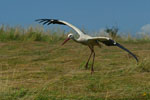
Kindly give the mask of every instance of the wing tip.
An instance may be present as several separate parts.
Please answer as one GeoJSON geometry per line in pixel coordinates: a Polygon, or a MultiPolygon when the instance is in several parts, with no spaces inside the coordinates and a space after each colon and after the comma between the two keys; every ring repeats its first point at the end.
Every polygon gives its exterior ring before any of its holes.
{"type": "Polygon", "coordinates": [[[40,21],[42,19],[37,19],[34,21],[40,21]]]}
{"type": "Polygon", "coordinates": [[[37,21],[46,20],[44,21],[48,20],[55,21],[60,21],[57,19],[51,19],[43,18],[42,19],[38,19],[34,20],[37,21]]]}
{"type": "Polygon", "coordinates": [[[57,19],[37,19],[34,21],[41,23],[43,23],[43,25],[48,24],[46,25],[53,24],[60,24],[64,25],[66,24],[57,19]]]}
{"type": "Polygon", "coordinates": [[[138,64],[139,61],[137,57],[135,55],[135,58],[138,64]]]}
{"type": "Polygon", "coordinates": [[[135,59],[138,64],[139,61],[136,55],[132,53],[132,55],[135,59]]]}
{"type": "Polygon", "coordinates": [[[138,64],[139,61],[136,55],[134,54],[126,48],[121,45],[120,44],[116,42],[115,46],[117,46],[126,51],[131,55],[133,56],[133,59],[134,57],[137,62],[138,64]]]}

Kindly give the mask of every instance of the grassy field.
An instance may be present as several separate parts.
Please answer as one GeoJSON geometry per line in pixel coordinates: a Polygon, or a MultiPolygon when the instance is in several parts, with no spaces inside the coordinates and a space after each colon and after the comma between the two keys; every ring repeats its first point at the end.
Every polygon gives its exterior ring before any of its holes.
{"type": "Polygon", "coordinates": [[[10,34],[9,30],[8,32],[1,28],[0,31],[0,81],[0,100],[149,100],[150,98],[150,42],[142,41],[138,40],[134,41],[127,41],[123,40],[119,42],[136,54],[139,59],[138,65],[132,57],[122,50],[116,47],[108,47],[104,46],[101,48],[95,48],[96,53],[95,66],[94,65],[95,71],[93,75],[91,75],[90,70],[90,64],[88,70],[85,70],[84,66],[90,53],[88,47],[75,43],[72,40],[62,47],[61,44],[66,35],[56,36],[58,35],[42,35],[36,34],[31,31],[27,30],[28,34],[24,34],[20,35],[18,31],[15,30],[10,34]]]}

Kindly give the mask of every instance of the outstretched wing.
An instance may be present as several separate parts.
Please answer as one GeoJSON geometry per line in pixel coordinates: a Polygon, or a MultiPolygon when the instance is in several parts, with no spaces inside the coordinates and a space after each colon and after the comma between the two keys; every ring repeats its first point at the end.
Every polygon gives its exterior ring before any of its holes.
{"type": "Polygon", "coordinates": [[[129,51],[129,50],[118,43],[113,44],[116,46],[117,46],[122,49],[126,51],[133,56],[136,60],[138,63],[138,57],[137,59],[136,55],[129,51]]]}
{"type": "Polygon", "coordinates": [[[88,40],[97,40],[108,46],[116,46],[124,50],[134,57],[138,63],[138,59],[135,54],[134,54],[126,48],[120,44],[111,39],[107,37],[94,37],[91,39],[88,40]]]}
{"type": "Polygon", "coordinates": [[[38,21],[39,23],[43,23],[43,25],[48,24],[46,25],[55,24],[66,25],[70,27],[77,32],[80,36],[84,35],[84,33],[79,29],[73,25],[65,21],[54,19],[38,19],[34,21],[38,21]]]}

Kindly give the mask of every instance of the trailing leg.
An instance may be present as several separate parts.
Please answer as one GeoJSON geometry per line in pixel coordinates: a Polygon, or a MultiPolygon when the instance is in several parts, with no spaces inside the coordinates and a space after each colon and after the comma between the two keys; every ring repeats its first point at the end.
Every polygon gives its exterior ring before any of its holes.
{"type": "Polygon", "coordinates": [[[94,71],[94,66],[95,54],[94,49],[93,51],[93,60],[91,68],[91,75],[94,71]]]}

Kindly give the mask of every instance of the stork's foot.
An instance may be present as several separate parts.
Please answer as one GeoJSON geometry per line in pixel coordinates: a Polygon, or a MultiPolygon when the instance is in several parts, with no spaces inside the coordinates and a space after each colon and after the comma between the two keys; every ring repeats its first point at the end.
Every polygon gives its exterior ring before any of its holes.
{"type": "Polygon", "coordinates": [[[94,72],[94,69],[92,65],[91,70],[91,76],[94,72]]]}
{"type": "Polygon", "coordinates": [[[91,70],[91,76],[94,72],[94,70],[91,70]]]}

